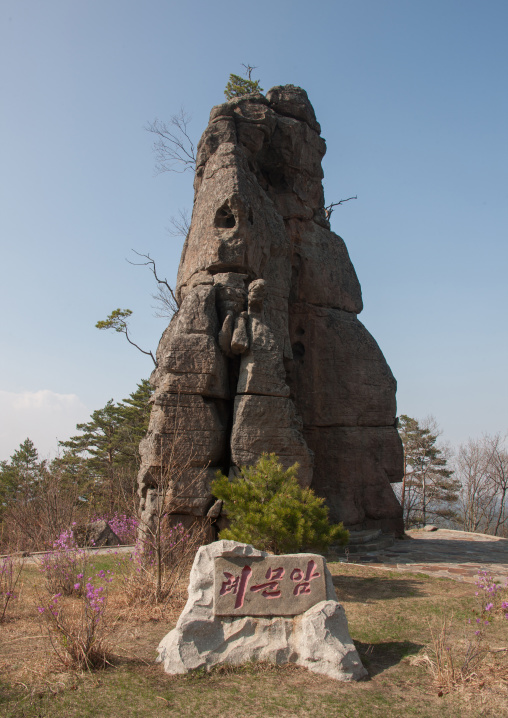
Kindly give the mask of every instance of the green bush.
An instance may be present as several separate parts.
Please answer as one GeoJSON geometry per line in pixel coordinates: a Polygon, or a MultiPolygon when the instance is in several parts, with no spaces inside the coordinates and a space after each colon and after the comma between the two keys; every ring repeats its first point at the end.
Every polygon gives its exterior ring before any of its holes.
{"type": "Polygon", "coordinates": [[[271,551],[276,554],[296,552],[311,549],[325,551],[331,543],[347,544],[350,534],[341,524],[331,525],[328,519],[328,509],[324,504],[324,499],[317,497],[311,489],[302,489],[297,480],[298,463],[285,471],[276,454],[262,454],[255,466],[241,467],[240,475],[231,480],[218,471],[212,489],[213,495],[222,500],[231,526],[220,532],[219,539],[228,539],[251,544],[259,549],[271,551]]]}

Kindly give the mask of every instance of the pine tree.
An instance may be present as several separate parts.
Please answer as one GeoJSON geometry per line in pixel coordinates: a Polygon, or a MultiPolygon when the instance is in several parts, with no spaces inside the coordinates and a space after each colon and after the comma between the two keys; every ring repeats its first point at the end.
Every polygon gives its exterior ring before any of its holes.
{"type": "Polygon", "coordinates": [[[47,471],[45,461],[40,461],[37,450],[33,442],[28,437],[12,455],[9,462],[3,461],[0,468],[0,490],[2,494],[2,501],[25,499],[29,500],[34,494],[38,485],[42,482],[47,471]]]}
{"type": "MultiPolygon", "coordinates": [[[[122,421],[119,408],[111,399],[104,408],[92,412],[89,422],[77,424],[76,428],[82,433],[59,444],[67,450],[62,458],[66,463],[81,459],[82,465],[89,478],[86,488],[86,500],[94,505],[98,511],[109,511],[115,508],[120,480],[120,463],[121,427],[122,421]]],[[[74,462],[74,469],[79,465],[74,462]]]]}
{"type": "Polygon", "coordinates": [[[23,506],[35,502],[36,497],[44,488],[44,484],[49,474],[45,462],[40,460],[35,445],[28,437],[12,455],[9,461],[1,461],[0,466],[0,517],[15,506],[23,506]]]}
{"type": "Polygon", "coordinates": [[[121,418],[118,406],[114,404],[113,400],[109,400],[104,408],[92,412],[90,422],[77,424],[76,428],[82,434],[71,437],[69,440],[60,442],[61,446],[69,450],[74,455],[84,455],[90,468],[99,476],[111,481],[114,477],[114,467],[119,449],[119,431],[121,423],[121,418]]]}
{"type": "Polygon", "coordinates": [[[77,491],[80,501],[89,501],[91,497],[95,492],[98,480],[100,483],[102,479],[98,478],[97,471],[90,466],[86,457],[70,450],[67,450],[61,455],[52,460],[49,468],[52,475],[59,478],[58,479],[61,490],[69,492],[77,491]]]}
{"type": "Polygon", "coordinates": [[[317,497],[311,489],[302,489],[297,480],[298,463],[285,470],[274,453],[262,455],[255,466],[241,467],[240,475],[231,481],[219,471],[216,479],[212,484],[212,494],[222,500],[231,527],[220,532],[220,539],[229,539],[252,544],[257,548],[272,551],[277,554],[297,551],[309,548],[324,550],[333,542],[347,543],[349,534],[342,525],[329,525],[328,510],[324,505],[324,499],[317,497]]]}
{"type": "Polygon", "coordinates": [[[65,450],[63,456],[56,460],[59,468],[70,475],[76,475],[82,483],[82,493],[88,498],[95,494],[95,502],[100,502],[105,510],[112,510],[122,493],[132,494],[140,461],[139,450],[139,443],[146,433],[150,414],[150,403],[151,389],[148,380],[143,380],[128,398],[116,404],[110,399],[104,408],[92,412],[89,422],[78,424],[77,428],[81,433],[59,443],[65,450]]]}
{"type": "Polygon", "coordinates": [[[140,458],[139,453],[139,444],[146,434],[151,410],[150,399],[152,395],[152,389],[149,380],[142,380],[135,391],[131,393],[129,397],[118,404],[118,411],[121,418],[119,452],[119,462],[138,471],[140,458]]]}
{"type": "Polygon", "coordinates": [[[13,476],[10,470],[10,465],[8,461],[4,460],[0,462],[0,513],[4,507],[12,491],[13,481],[12,482],[13,476]]]}
{"type": "Polygon", "coordinates": [[[263,92],[263,88],[261,88],[259,80],[254,81],[249,78],[243,78],[233,73],[229,75],[229,80],[226,86],[224,93],[228,100],[255,92],[263,92]]]}
{"type": "Polygon", "coordinates": [[[421,423],[417,420],[403,414],[399,419],[399,432],[404,448],[404,474],[401,493],[401,500],[406,528],[421,524],[425,525],[429,518],[451,519],[455,517],[453,505],[457,502],[460,483],[453,476],[453,471],[448,469],[446,451],[437,445],[439,431],[433,418],[421,423]]]}

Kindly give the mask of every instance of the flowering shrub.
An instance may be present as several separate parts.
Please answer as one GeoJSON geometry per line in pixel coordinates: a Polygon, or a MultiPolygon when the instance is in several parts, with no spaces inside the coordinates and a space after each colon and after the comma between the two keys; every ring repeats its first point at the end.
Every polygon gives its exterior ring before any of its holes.
{"type": "Polygon", "coordinates": [[[485,643],[489,630],[494,620],[502,615],[508,620],[508,601],[502,601],[507,589],[500,584],[496,584],[492,576],[486,570],[480,570],[475,584],[478,589],[475,593],[477,606],[473,613],[473,617],[468,619],[468,624],[474,629],[473,634],[469,641],[462,672],[472,671],[481,662],[488,652],[488,647],[485,643]]]}
{"type": "Polygon", "coordinates": [[[84,569],[86,562],[86,551],[78,547],[72,529],[62,532],[53,544],[53,550],[45,554],[41,559],[40,568],[44,575],[48,592],[53,595],[57,594],[70,595],[81,595],[83,588],[84,569]]]}
{"type": "Polygon", "coordinates": [[[101,570],[92,578],[82,578],[75,592],[80,594],[78,606],[75,601],[66,600],[60,592],[39,601],[38,612],[49,633],[54,650],[63,664],[88,669],[105,667],[107,663],[107,649],[105,643],[105,635],[107,628],[105,617],[107,605],[107,586],[113,578],[110,572],[101,570]]]}
{"type": "Polygon", "coordinates": [[[23,561],[21,560],[17,565],[11,556],[7,556],[0,560],[0,623],[4,621],[6,617],[7,610],[9,603],[19,597],[16,590],[23,568],[23,561]]]}
{"type": "Polygon", "coordinates": [[[92,523],[105,520],[123,544],[134,544],[136,540],[137,529],[139,524],[139,520],[136,516],[132,516],[125,514],[120,514],[117,512],[100,516],[96,516],[92,521],[92,523]]]}
{"type": "Polygon", "coordinates": [[[465,649],[461,651],[458,645],[454,645],[449,637],[452,619],[445,620],[440,630],[435,632],[431,627],[433,658],[425,653],[424,658],[435,678],[440,685],[450,687],[462,681],[469,681],[473,676],[477,676],[478,669],[489,654],[489,647],[487,641],[489,632],[494,621],[499,618],[508,619],[508,601],[506,601],[508,584],[504,586],[496,583],[491,575],[486,570],[480,570],[475,584],[477,589],[475,592],[476,606],[471,617],[467,619],[467,626],[465,640],[465,649]]]}

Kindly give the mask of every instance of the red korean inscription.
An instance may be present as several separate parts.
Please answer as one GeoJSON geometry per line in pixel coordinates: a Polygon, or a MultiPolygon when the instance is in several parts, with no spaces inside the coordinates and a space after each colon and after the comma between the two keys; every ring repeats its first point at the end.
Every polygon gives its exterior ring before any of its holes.
{"type": "Polygon", "coordinates": [[[235,609],[243,607],[245,595],[248,583],[252,574],[252,570],[250,566],[246,565],[242,569],[240,576],[236,576],[226,571],[223,572],[227,580],[223,582],[219,594],[222,596],[232,592],[235,596],[236,594],[235,609]]]}
{"type": "Polygon", "coordinates": [[[296,568],[291,572],[290,579],[295,582],[298,582],[294,589],[293,593],[296,597],[302,594],[311,594],[311,589],[310,582],[315,579],[320,577],[321,575],[317,570],[317,565],[314,560],[309,560],[305,574],[302,569],[296,568]]]}
{"type": "Polygon", "coordinates": [[[299,555],[265,556],[224,556],[216,557],[214,563],[214,613],[218,616],[292,616],[301,614],[317,603],[326,599],[326,588],[324,562],[321,556],[303,554],[299,555]]]}
{"type": "Polygon", "coordinates": [[[285,570],[282,566],[275,569],[269,568],[265,577],[269,581],[251,587],[250,591],[258,592],[261,591],[262,596],[268,599],[280,598],[281,594],[279,586],[279,581],[285,576],[285,570]]]}

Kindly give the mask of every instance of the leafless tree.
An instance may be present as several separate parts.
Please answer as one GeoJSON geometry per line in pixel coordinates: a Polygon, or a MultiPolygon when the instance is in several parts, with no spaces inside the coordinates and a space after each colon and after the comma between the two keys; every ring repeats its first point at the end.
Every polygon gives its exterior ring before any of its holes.
{"type": "Polygon", "coordinates": [[[500,433],[492,436],[487,435],[478,440],[470,440],[459,448],[456,464],[458,476],[462,485],[460,497],[462,526],[467,531],[478,531],[498,535],[507,524],[508,518],[507,510],[508,486],[508,454],[504,446],[504,441],[500,433]]]}
{"type": "Polygon", "coordinates": [[[462,525],[464,530],[473,532],[477,531],[484,532],[488,531],[492,521],[495,509],[495,488],[490,475],[490,453],[486,448],[483,440],[470,440],[465,444],[460,446],[456,460],[456,472],[461,482],[460,500],[462,525]]]}
{"type": "Polygon", "coordinates": [[[190,220],[189,213],[187,209],[178,209],[178,216],[172,216],[170,219],[170,226],[166,228],[170,235],[174,237],[182,237],[186,238],[190,228],[190,220]]]}
{"type": "Polygon", "coordinates": [[[148,254],[143,254],[136,251],[132,250],[137,256],[147,260],[143,262],[134,262],[127,260],[130,264],[137,266],[149,266],[157,283],[157,289],[156,293],[152,294],[152,298],[156,301],[156,316],[160,318],[167,318],[171,319],[178,310],[179,306],[174,292],[166,278],[162,279],[158,276],[155,260],[148,254]]]}
{"type": "Polygon", "coordinates": [[[508,452],[504,449],[502,437],[497,433],[495,436],[486,438],[491,454],[491,478],[496,488],[497,502],[497,508],[494,529],[494,535],[497,536],[502,527],[504,527],[508,518],[506,508],[506,503],[508,488],[508,452]]]}
{"type": "Polygon", "coordinates": [[[196,148],[189,134],[188,128],[191,118],[182,106],[179,113],[172,116],[167,123],[156,118],[153,122],[147,125],[145,129],[157,136],[152,147],[156,158],[156,172],[161,173],[170,171],[181,173],[187,170],[194,171],[196,162],[196,148]]]}
{"type": "Polygon", "coordinates": [[[48,549],[62,531],[68,529],[76,517],[80,503],[78,482],[71,483],[57,470],[45,470],[38,484],[27,486],[21,485],[16,494],[4,508],[2,519],[2,549],[11,552],[16,550],[33,551],[48,549]]]}

